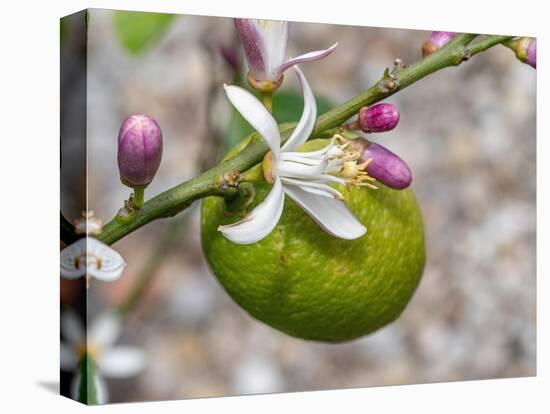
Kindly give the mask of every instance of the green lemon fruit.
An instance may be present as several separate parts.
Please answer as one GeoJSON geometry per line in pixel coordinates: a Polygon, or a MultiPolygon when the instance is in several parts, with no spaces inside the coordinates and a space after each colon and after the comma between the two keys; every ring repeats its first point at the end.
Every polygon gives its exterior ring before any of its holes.
{"type": "Polygon", "coordinates": [[[235,244],[224,238],[218,230],[218,226],[236,222],[268,195],[271,186],[265,182],[244,186],[243,195],[232,201],[226,201],[221,197],[204,198],[202,205],[201,232],[203,249],[212,271],[232,298],[252,316],[290,335],[304,339],[332,342],[348,341],[370,333],[395,320],[402,312],[411,298],[421,278],[425,261],[424,236],[421,215],[412,190],[393,190],[381,185],[377,191],[365,188],[340,188],[346,203],[368,230],[364,236],[355,240],[343,240],[327,234],[296,204],[287,196],[281,219],[273,231],[261,241],[250,245],[235,244]]]}

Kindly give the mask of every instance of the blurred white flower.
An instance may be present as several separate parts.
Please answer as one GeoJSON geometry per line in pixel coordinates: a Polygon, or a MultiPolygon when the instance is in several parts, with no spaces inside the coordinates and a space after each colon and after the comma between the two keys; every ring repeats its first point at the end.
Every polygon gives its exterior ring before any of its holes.
{"type": "Polygon", "coordinates": [[[67,279],[75,279],[84,276],[88,278],[93,277],[105,281],[113,281],[118,279],[121,275],[126,265],[126,263],[119,253],[105,244],[94,238],[90,237],[85,237],[68,246],[61,251],[60,258],[60,272],[61,276],[67,279]]]}
{"type": "Polygon", "coordinates": [[[118,314],[111,312],[104,312],[89,324],[86,336],[86,331],[79,318],[74,312],[68,310],[61,313],[61,331],[67,342],[61,342],[60,351],[60,366],[63,371],[74,372],[72,388],[72,398],[79,400],[79,391],[81,380],[81,372],[79,366],[85,356],[92,358],[95,365],[93,372],[93,377],[87,379],[95,384],[97,403],[102,404],[108,401],[107,388],[102,378],[104,376],[108,378],[126,378],[138,375],[145,367],[145,355],[143,351],[135,347],[115,344],[121,334],[122,322],[121,318],[118,314]]]}
{"type": "Polygon", "coordinates": [[[102,221],[94,216],[94,212],[90,210],[91,211],[82,211],[80,219],[75,220],[75,231],[77,234],[96,235],[100,234],[102,229],[102,221]]]}
{"type": "Polygon", "coordinates": [[[248,394],[271,393],[280,392],[284,391],[284,379],[282,374],[274,361],[266,355],[260,354],[249,354],[237,363],[232,380],[232,385],[233,389],[236,394],[248,394]]]}

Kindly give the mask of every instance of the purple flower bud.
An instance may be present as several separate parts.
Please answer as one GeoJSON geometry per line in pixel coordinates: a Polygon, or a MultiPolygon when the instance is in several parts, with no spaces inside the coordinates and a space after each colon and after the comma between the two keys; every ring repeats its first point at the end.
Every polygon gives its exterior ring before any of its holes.
{"type": "Polygon", "coordinates": [[[121,180],[124,184],[130,187],[145,187],[152,181],[160,165],[162,154],[162,132],[157,122],[150,116],[143,114],[135,114],[128,117],[123,123],[120,129],[118,139],[118,163],[121,180]]]}
{"type": "Polygon", "coordinates": [[[384,147],[375,143],[371,143],[365,139],[361,138],[357,138],[352,141],[352,146],[362,154],[361,158],[361,162],[371,160],[366,168],[366,172],[380,182],[389,187],[395,189],[403,189],[409,187],[412,181],[412,175],[410,170],[406,163],[398,156],[384,147]]]}
{"type": "Polygon", "coordinates": [[[536,69],[536,38],[532,39],[527,48],[527,58],[526,62],[531,66],[536,69]]]}
{"type": "Polygon", "coordinates": [[[382,103],[367,107],[361,108],[358,115],[358,124],[360,129],[364,132],[370,133],[371,132],[383,132],[393,130],[397,125],[400,118],[400,113],[395,105],[387,103],[382,103]]]}
{"type": "Polygon", "coordinates": [[[429,40],[436,45],[436,46],[441,47],[448,43],[456,34],[456,32],[437,31],[433,31],[430,36],[429,40]]]}
{"type": "Polygon", "coordinates": [[[289,60],[286,59],[288,40],[288,22],[280,21],[249,19],[235,18],[234,24],[242,42],[249,71],[247,78],[252,87],[262,92],[272,92],[279,88],[283,80],[283,75],[286,70],[295,65],[322,59],[332,53],[337,46],[337,42],[326,50],[318,50],[303,54],[289,60]]]}
{"type": "Polygon", "coordinates": [[[530,65],[531,66],[536,69],[536,38],[526,37],[520,37],[522,38],[517,38],[507,43],[508,47],[513,50],[519,60],[530,65]]]}
{"type": "Polygon", "coordinates": [[[445,45],[456,35],[456,32],[432,31],[430,37],[423,45],[422,49],[422,53],[424,57],[434,52],[445,45]]]}

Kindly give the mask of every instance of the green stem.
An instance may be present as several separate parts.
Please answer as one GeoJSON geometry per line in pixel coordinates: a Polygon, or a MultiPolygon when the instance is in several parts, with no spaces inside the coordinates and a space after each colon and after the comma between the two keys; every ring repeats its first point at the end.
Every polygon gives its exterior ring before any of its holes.
{"type": "Polygon", "coordinates": [[[514,38],[511,36],[489,36],[484,39],[480,41],[471,44],[468,48],[472,56],[473,55],[482,52],[498,44],[503,44],[505,45],[514,38]]]}
{"type": "Polygon", "coordinates": [[[145,186],[134,187],[134,189],[133,206],[138,210],[143,206],[144,202],[144,196],[145,186]]]}
{"type": "Polygon", "coordinates": [[[273,92],[260,92],[260,97],[262,102],[266,108],[271,114],[273,110],[273,92]]]}
{"type": "MultiPolygon", "coordinates": [[[[227,173],[242,173],[261,161],[268,148],[257,133],[247,138],[248,144],[238,153],[233,152],[219,164],[199,176],[170,189],[147,201],[130,221],[116,217],[104,226],[98,238],[107,244],[111,244],[153,220],[175,215],[186,208],[195,200],[211,195],[225,195],[230,187],[224,178],[227,173]]],[[[386,98],[437,71],[447,67],[457,66],[472,56],[500,43],[510,40],[513,36],[489,36],[471,46],[467,46],[477,36],[472,34],[458,34],[446,45],[432,54],[407,67],[396,67],[391,75],[388,70],[379,82],[364,92],[318,117],[312,136],[316,137],[321,136],[327,129],[339,127],[345,121],[357,113],[362,106],[370,105],[386,98]]],[[[280,125],[281,136],[283,143],[288,138],[295,124],[280,125]]]]}

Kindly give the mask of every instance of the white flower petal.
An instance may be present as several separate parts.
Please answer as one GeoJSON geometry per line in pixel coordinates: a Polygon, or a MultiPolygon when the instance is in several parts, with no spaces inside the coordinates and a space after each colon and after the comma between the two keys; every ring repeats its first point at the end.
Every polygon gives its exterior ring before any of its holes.
{"type": "Polygon", "coordinates": [[[69,279],[73,279],[84,276],[87,274],[103,281],[114,281],[120,277],[126,264],[123,258],[113,249],[98,240],[94,238],[86,237],[79,240],[62,250],[60,256],[60,273],[62,277],[69,279]]]}
{"type": "Polygon", "coordinates": [[[98,362],[99,369],[106,377],[113,378],[125,378],[134,376],[140,373],[145,368],[145,353],[138,348],[126,346],[117,346],[117,347],[106,350],[102,353],[98,362]]]}
{"type": "Polygon", "coordinates": [[[64,248],[60,254],[60,272],[61,276],[67,279],[75,279],[84,276],[86,273],[86,238],[81,238],[74,243],[64,248]]]}
{"type": "Polygon", "coordinates": [[[97,279],[110,282],[118,279],[121,275],[126,265],[126,263],[120,254],[105,244],[94,238],[87,238],[87,273],[97,279]]]}
{"type": "Polygon", "coordinates": [[[238,86],[224,85],[225,90],[228,98],[232,104],[252,127],[260,134],[271,150],[275,159],[277,158],[280,150],[280,145],[281,139],[279,130],[276,121],[271,114],[257,98],[248,91],[238,86]]]}
{"type": "Polygon", "coordinates": [[[238,222],[229,225],[221,226],[218,229],[225,237],[235,243],[242,244],[248,244],[256,242],[267,236],[277,224],[283,211],[284,201],[284,195],[280,179],[277,177],[271,190],[267,197],[251,211],[248,215],[238,222]]]}
{"type": "Polygon", "coordinates": [[[323,182],[311,181],[307,180],[303,180],[281,177],[281,181],[283,186],[290,185],[298,186],[303,190],[315,194],[320,195],[331,198],[337,198],[344,199],[340,192],[329,185],[323,182]]]}
{"type": "Polygon", "coordinates": [[[295,70],[297,75],[302,89],[304,100],[304,106],[302,115],[299,122],[289,138],[282,147],[280,151],[293,151],[307,141],[307,140],[312,132],[316,122],[317,112],[315,97],[311,88],[301,70],[296,65],[295,70]]]}
{"type": "Polygon", "coordinates": [[[277,73],[282,73],[292,66],[302,63],[318,60],[323,58],[327,56],[333,52],[338,45],[338,43],[336,43],[327,49],[315,51],[310,52],[291,59],[277,68],[277,73]]]}
{"type": "Polygon", "coordinates": [[[61,342],[60,347],[60,366],[61,370],[66,371],[73,371],[77,367],[78,361],[78,356],[76,355],[75,348],[67,343],[61,342]]]}
{"type": "Polygon", "coordinates": [[[88,329],[88,340],[90,345],[99,347],[102,351],[112,346],[117,341],[120,336],[122,326],[122,322],[120,317],[117,313],[106,311],[93,320],[88,329]]]}
{"type": "Polygon", "coordinates": [[[77,314],[70,309],[66,309],[61,312],[60,326],[61,332],[66,339],[69,344],[76,347],[84,341],[85,337],[84,327],[82,322],[77,314]]]}
{"type": "Polygon", "coordinates": [[[289,185],[284,187],[284,192],[290,197],[315,221],[326,231],[334,236],[344,239],[355,239],[364,235],[367,230],[358,220],[343,202],[338,200],[322,196],[311,194],[295,186],[289,185]]]}
{"type": "Polygon", "coordinates": [[[258,29],[263,39],[264,49],[264,55],[265,69],[270,80],[276,81],[280,75],[281,72],[276,70],[285,62],[288,38],[288,22],[267,20],[257,20],[258,29]]]}

